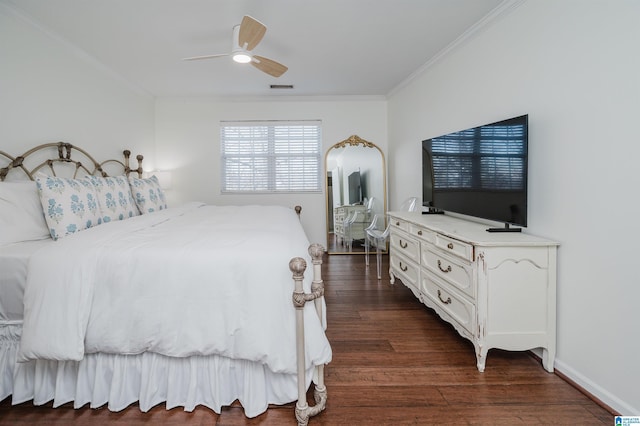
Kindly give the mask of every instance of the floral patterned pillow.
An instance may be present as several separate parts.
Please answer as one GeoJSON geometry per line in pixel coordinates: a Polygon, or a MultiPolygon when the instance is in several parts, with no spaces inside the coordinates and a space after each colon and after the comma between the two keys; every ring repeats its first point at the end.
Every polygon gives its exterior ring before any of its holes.
{"type": "Polygon", "coordinates": [[[121,220],[139,215],[138,209],[132,196],[131,190],[126,176],[107,177],[91,176],[87,176],[95,188],[102,217],[103,222],[107,223],[116,220],[121,220]]]}
{"type": "Polygon", "coordinates": [[[89,179],[73,179],[49,176],[38,172],[35,179],[44,213],[45,219],[50,231],[51,237],[55,240],[91,227],[96,226],[102,223],[102,219],[95,190],[89,179]]]}
{"type": "Polygon", "coordinates": [[[151,177],[143,179],[137,178],[130,176],[129,179],[131,190],[136,204],[141,214],[150,213],[161,210],[166,209],[167,207],[165,196],[161,188],[157,177],[155,175],[151,177]]]}

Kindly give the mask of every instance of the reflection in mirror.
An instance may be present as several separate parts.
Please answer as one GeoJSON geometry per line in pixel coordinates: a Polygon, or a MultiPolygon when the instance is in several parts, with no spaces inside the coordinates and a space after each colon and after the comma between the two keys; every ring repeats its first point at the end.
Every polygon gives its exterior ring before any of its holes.
{"type": "Polygon", "coordinates": [[[386,182],[385,161],[383,153],[376,145],[354,135],[332,146],[327,152],[325,158],[326,182],[327,234],[327,250],[329,254],[342,253],[357,253],[364,254],[364,248],[365,228],[369,225],[375,214],[384,214],[387,208],[386,195],[386,182]]]}

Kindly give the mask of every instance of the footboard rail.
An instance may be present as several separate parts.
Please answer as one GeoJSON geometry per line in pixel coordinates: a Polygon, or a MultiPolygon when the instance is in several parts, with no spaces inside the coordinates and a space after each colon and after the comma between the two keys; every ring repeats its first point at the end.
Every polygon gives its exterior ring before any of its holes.
{"type": "Polygon", "coordinates": [[[297,365],[298,399],[295,410],[295,414],[299,426],[304,426],[308,424],[309,418],[316,415],[326,408],[327,392],[324,382],[324,365],[316,366],[317,383],[315,384],[314,395],[315,405],[309,406],[306,398],[305,359],[304,320],[303,309],[306,303],[313,300],[318,316],[322,322],[323,310],[322,301],[324,297],[324,287],[321,275],[322,256],[325,250],[320,244],[312,244],[309,248],[309,253],[312,259],[313,267],[313,279],[310,293],[305,293],[303,287],[303,278],[306,267],[306,261],[302,258],[298,257],[291,259],[289,267],[292,272],[295,285],[293,295],[293,303],[296,310],[296,337],[297,365]]]}

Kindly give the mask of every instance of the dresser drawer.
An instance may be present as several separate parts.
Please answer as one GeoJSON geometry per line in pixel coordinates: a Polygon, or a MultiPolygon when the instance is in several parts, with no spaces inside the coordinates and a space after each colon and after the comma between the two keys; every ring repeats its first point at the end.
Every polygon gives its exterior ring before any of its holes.
{"type": "Polygon", "coordinates": [[[397,230],[393,230],[390,234],[390,243],[391,251],[399,254],[407,258],[417,264],[420,262],[420,243],[405,233],[397,230]]]}
{"type": "Polygon", "coordinates": [[[422,267],[427,269],[433,274],[441,278],[472,298],[475,299],[475,288],[473,278],[473,268],[471,264],[463,261],[452,256],[448,256],[438,249],[427,244],[423,244],[421,252],[421,263],[422,267]]]}
{"type": "Polygon", "coordinates": [[[391,216],[390,220],[391,226],[402,230],[406,232],[409,230],[409,223],[401,219],[396,218],[391,216]]]}
{"type": "Polygon", "coordinates": [[[404,258],[403,256],[397,255],[392,252],[390,256],[390,266],[394,275],[400,278],[404,284],[408,286],[418,297],[420,284],[419,283],[419,269],[418,265],[404,258]]]}
{"type": "Polygon", "coordinates": [[[413,224],[409,224],[408,233],[413,236],[420,240],[433,244],[435,243],[435,238],[436,234],[435,232],[419,226],[413,224]]]}
{"type": "Polygon", "coordinates": [[[439,234],[435,234],[435,240],[434,245],[439,248],[450,254],[454,255],[471,262],[473,261],[473,245],[439,234]]]}
{"type": "Polygon", "coordinates": [[[429,298],[435,306],[443,311],[470,334],[473,334],[475,327],[475,305],[457,292],[451,289],[451,287],[428,272],[424,271],[421,276],[420,290],[424,296],[429,298]]]}

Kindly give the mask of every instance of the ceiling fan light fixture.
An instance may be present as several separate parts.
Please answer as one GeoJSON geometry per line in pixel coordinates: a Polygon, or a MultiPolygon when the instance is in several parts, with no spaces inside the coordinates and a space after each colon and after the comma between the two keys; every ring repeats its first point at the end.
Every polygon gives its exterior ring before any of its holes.
{"type": "Polygon", "coordinates": [[[241,63],[249,63],[259,70],[276,78],[280,77],[284,73],[289,69],[287,67],[271,59],[256,55],[250,53],[261,41],[266,31],[266,26],[252,17],[245,15],[242,20],[241,24],[234,26],[233,31],[232,44],[230,53],[199,56],[195,57],[184,58],[184,60],[192,60],[207,59],[225,56],[230,56],[234,62],[241,63]]]}
{"type": "Polygon", "coordinates": [[[240,63],[248,63],[252,60],[251,56],[244,52],[237,52],[232,55],[232,58],[235,62],[240,63]]]}

